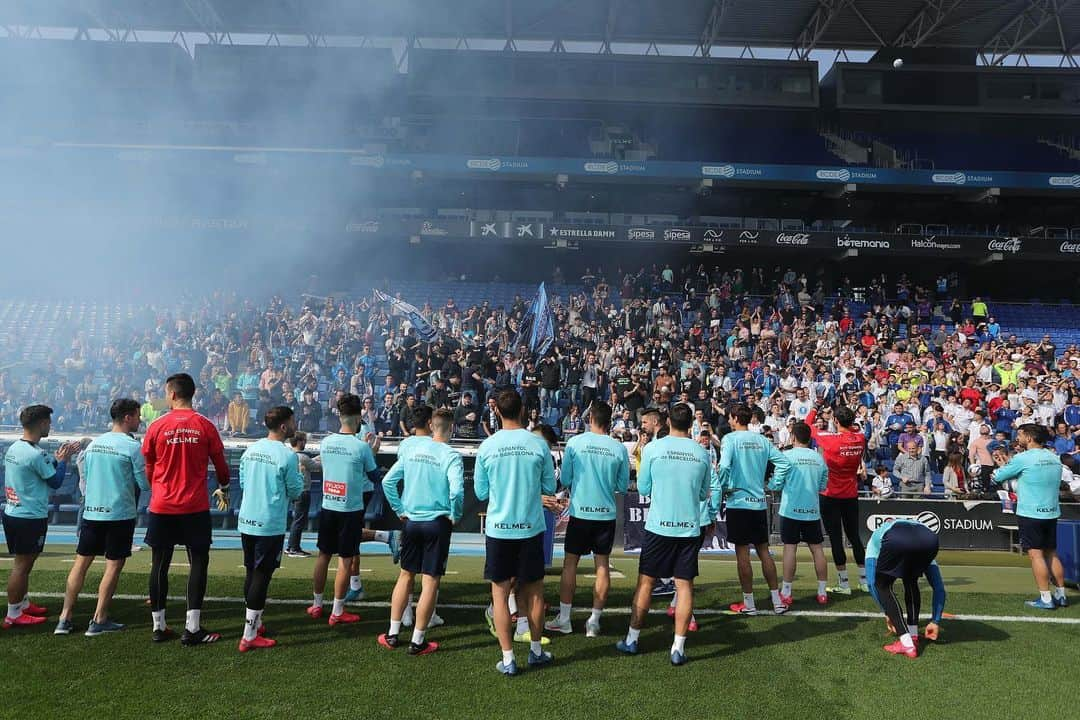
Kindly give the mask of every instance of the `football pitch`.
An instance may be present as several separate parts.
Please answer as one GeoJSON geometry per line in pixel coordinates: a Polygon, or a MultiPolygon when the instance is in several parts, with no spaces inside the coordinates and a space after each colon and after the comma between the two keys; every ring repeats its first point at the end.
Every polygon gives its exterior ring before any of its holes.
{"type": "MultiPolygon", "coordinates": [[[[612,646],[626,633],[628,603],[638,564],[635,556],[616,556],[611,598],[599,639],[584,638],[585,611],[574,610],[574,635],[552,637],[553,666],[506,679],[494,671],[501,653],[482,616],[490,595],[482,576],[482,557],[451,557],[438,608],[447,623],[427,635],[442,646],[434,656],[414,657],[377,646],[376,637],[387,629],[389,592],[398,571],[386,556],[362,557],[366,601],[350,607],[363,617],[359,624],[335,627],[306,617],[313,559],[285,559],[274,580],[264,621],[279,647],[245,654],[236,652],[243,621],[241,556],[237,550],[214,551],[202,625],[225,636],[214,646],[186,648],[175,642],[151,644],[149,609],[144,605],[150,552],[135,553],[122,576],[112,616],[130,627],[122,633],[90,639],[81,634],[92,610],[100,566],[92,569],[75,617],[76,634],[52,636],[72,549],[54,544],[40,559],[31,580],[31,596],[51,610],[48,624],[0,632],[0,665],[9,680],[0,718],[269,718],[605,718],[759,718],[805,720],[820,718],[888,718],[1077,717],[1073,662],[1080,637],[1080,607],[1039,614],[1022,604],[1035,593],[1026,560],[1010,554],[943,552],[939,558],[950,596],[941,641],[925,644],[918,661],[884,653],[885,624],[868,594],[833,597],[826,609],[817,606],[809,557],[803,559],[791,614],[740,618],[720,611],[741,598],[732,558],[702,558],[696,605],[701,628],[686,641],[690,664],[676,669],[668,661],[672,622],[663,612],[668,599],[656,599],[635,658],[619,656],[612,646]]],[[[186,566],[177,564],[171,578],[168,618],[171,627],[183,629],[186,566]]],[[[587,560],[580,571],[575,609],[591,606],[591,569],[587,560]]],[[[557,607],[557,574],[549,574],[544,588],[547,602],[557,607]]],[[[768,592],[760,578],[755,588],[759,607],[769,607],[768,592]]],[[[0,557],[0,580],[5,580],[12,559],[0,557]]],[[[519,666],[524,666],[528,645],[516,644],[519,666]]],[[[930,592],[924,585],[924,612],[929,612],[930,592]]]]}

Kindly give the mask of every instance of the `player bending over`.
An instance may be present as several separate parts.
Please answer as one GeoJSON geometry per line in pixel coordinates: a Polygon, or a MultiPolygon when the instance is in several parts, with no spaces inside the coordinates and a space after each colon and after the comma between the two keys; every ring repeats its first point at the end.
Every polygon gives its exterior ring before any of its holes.
{"type": "Polygon", "coordinates": [[[866,558],[867,579],[872,596],[885,613],[889,629],[899,635],[899,640],[883,647],[888,653],[901,654],[913,659],[918,656],[918,626],[921,607],[921,594],[918,584],[920,577],[925,576],[933,590],[932,619],[926,627],[926,639],[937,640],[946,600],[946,593],[941,573],[935,559],[938,551],[938,536],[927,527],[915,521],[889,519],[873,533],[867,545],[866,558]],[[905,594],[906,618],[893,589],[896,580],[902,580],[905,594]]]}

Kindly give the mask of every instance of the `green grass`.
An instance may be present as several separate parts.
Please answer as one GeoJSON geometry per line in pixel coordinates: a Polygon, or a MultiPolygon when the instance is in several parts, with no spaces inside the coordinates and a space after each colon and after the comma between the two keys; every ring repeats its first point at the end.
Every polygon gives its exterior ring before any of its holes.
{"type": "MultiPolygon", "coordinates": [[[[361,607],[362,623],[334,628],[306,618],[300,604],[271,604],[264,619],[280,647],[241,656],[235,649],[243,619],[242,603],[207,602],[202,624],[226,636],[216,647],[182,648],[177,641],[161,646],[149,642],[149,611],[140,600],[117,600],[112,616],[131,625],[123,634],[96,638],[51,636],[59,599],[45,602],[54,611],[46,625],[0,633],[0,663],[10,681],[0,716],[20,719],[107,716],[110,720],[160,718],[449,718],[767,718],[923,718],[1022,717],[1029,701],[1046,717],[1072,717],[1072,673],[1058,660],[1074,657],[1080,626],[995,621],[946,621],[942,641],[927,647],[918,661],[886,655],[883,620],[850,617],[700,616],[701,630],[688,639],[689,665],[672,669],[667,657],[672,627],[664,615],[649,616],[638,657],[619,657],[611,647],[626,631],[627,616],[613,612],[627,607],[636,572],[636,558],[615,558],[616,577],[601,639],[587,640],[580,631],[585,614],[575,613],[575,635],[553,638],[554,666],[510,679],[495,674],[499,651],[478,610],[440,609],[448,624],[429,633],[443,647],[434,655],[417,659],[379,648],[374,638],[386,629],[387,607],[361,607]]],[[[941,560],[950,592],[949,613],[1001,616],[1036,616],[1022,605],[1033,585],[1024,560],[1008,554],[944,553],[941,560]]],[[[487,604],[481,558],[452,558],[439,600],[444,604],[487,604]]],[[[740,598],[732,560],[704,559],[697,607],[718,609],[740,598]]],[[[238,551],[215,551],[211,561],[210,597],[238,597],[243,582],[238,551]]],[[[310,560],[286,560],[271,588],[271,598],[303,601],[310,597],[310,560]]],[[[71,556],[54,548],[40,560],[31,581],[31,593],[60,592],[71,556]]],[[[385,602],[397,572],[385,558],[363,558],[366,599],[385,602]]],[[[144,595],[149,557],[145,551],[132,557],[117,592],[144,595]]],[[[796,609],[817,610],[806,562],[796,586],[796,609]]],[[[836,598],[827,609],[842,612],[874,611],[869,595],[836,598]]],[[[94,603],[87,597],[77,607],[76,627],[83,630],[94,603]]],[[[591,580],[581,576],[575,605],[588,606],[591,580]]],[[[173,572],[171,595],[183,595],[186,567],[173,572]]],[[[170,624],[182,626],[184,605],[178,600],[169,607],[170,624]]],[[[557,577],[548,577],[546,600],[555,604],[557,577]]],[[[1051,617],[1080,619],[1080,609],[1072,607],[1051,617]]],[[[5,579],[11,560],[0,558],[0,579],[5,579]]],[[[766,589],[758,582],[759,605],[768,605],[766,589]]],[[[94,569],[86,587],[92,593],[99,575],[94,569]]],[[[519,664],[524,664],[527,647],[518,645],[519,664]]]]}

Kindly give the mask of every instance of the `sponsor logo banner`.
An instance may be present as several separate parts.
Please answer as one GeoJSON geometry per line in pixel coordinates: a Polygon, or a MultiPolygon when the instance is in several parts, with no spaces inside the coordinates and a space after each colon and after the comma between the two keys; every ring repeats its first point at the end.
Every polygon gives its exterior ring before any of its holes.
{"type": "Polygon", "coordinates": [[[820,180],[830,181],[847,182],[851,180],[851,172],[846,169],[820,169],[815,172],[815,177],[820,180]]]}
{"type": "Polygon", "coordinates": [[[910,241],[910,245],[912,249],[921,250],[930,250],[953,251],[960,250],[964,247],[958,242],[951,242],[941,239],[936,236],[926,236],[924,237],[913,237],[910,241]]]}
{"type": "Polygon", "coordinates": [[[989,241],[986,247],[987,251],[1015,254],[1020,252],[1024,242],[1019,238],[1008,238],[1006,239],[996,239],[989,241]]]}
{"type": "Polygon", "coordinates": [[[664,241],[689,241],[691,238],[691,231],[687,229],[677,228],[669,228],[664,230],[664,241]]]}
{"type": "Polygon", "coordinates": [[[1048,181],[1050,186],[1057,187],[1065,187],[1080,188],[1080,175],[1074,175],[1070,176],[1051,176],[1048,181]]]}
{"type": "MultiPolygon", "coordinates": [[[[624,551],[630,553],[640,553],[644,537],[645,525],[648,518],[651,504],[651,498],[632,492],[625,495],[623,510],[624,551]]],[[[700,553],[719,554],[734,554],[734,546],[728,542],[725,516],[722,511],[715,520],[712,533],[706,536],[701,548],[700,553]]]]}
{"type": "MultiPolygon", "coordinates": [[[[860,530],[864,540],[889,519],[901,519],[919,522],[937,534],[942,548],[961,549],[1009,549],[1010,535],[1002,526],[1016,526],[1016,516],[1011,512],[1005,513],[999,500],[956,501],[912,500],[884,500],[880,501],[864,499],[859,501],[860,530]]],[[[1062,503],[1062,518],[1073,519],[1080,517],[1080,504],[1062,503]]]]}
{"type": "Polygon", "coordinates": [[[703,166],[701,169],[702,175],[709,177],[733,178],[737,172],[733,165],[727,164],[728,165],[710,166],[703,166]]]}
{"type": "Polygon", "coordinates": [[[616,231],[614,228],[598,226],[599,227],[585,226],[551,226],[547,228],[547,236],[551,238],[582,239],[607,239],[612,240],[616,239],[616,231]]]}
{"type": "Polygon", "coordinates": [[[628,239],[634,241],[650,241],[656,239],[656,230],[651,228],[629,228],[627,234],[628,239]]]}
{"type": "Polygon", "coordinates": [[[810,233],[802,233],[786,234],[782,232],[775,236],[775,244],[780,245],[805,246],[809,245],[811,238],[810,233]]]}

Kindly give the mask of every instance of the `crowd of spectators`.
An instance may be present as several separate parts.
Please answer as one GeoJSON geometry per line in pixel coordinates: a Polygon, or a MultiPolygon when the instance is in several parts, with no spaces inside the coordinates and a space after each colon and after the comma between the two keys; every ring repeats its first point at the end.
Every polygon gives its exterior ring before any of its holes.
{"type": "Polygon", "coordinates": [[[654,266],[637,272],[589,270],[571,287],[558,270],[552,290],[555,335],[551,350],[540,359],[515,343],[530,299],[518,297],[508,307],[458,306],[452,298],[420,311],[441,334],[436,343],[423,343],[407,319],[370,300],[313,299],[291,304],[278,297],[264,304],[236,298],[214,297],[164,310],[149,308],[106,338],[88,339],[77,327],[59,335],[46,367],[0,371],[0,424],[13,425],[20,406],[36,401],[52,405],[56,432],[92,432],[107,427],[107,407],[118,396],[137,397],[146,423],[163,413],[162,382],[171,373],[185,371],[198,379],[196,406],[228,436],[259,434],[257,419],[272,405],[287,404],[297,411],[300,429],[310,434],[337,431],[336,400],[346,392],[364,397],[366,428],[388,438],[408,434],[412,407],[419,403],[454,409],[456,438],[481,439],[499,428],[490,398],[501,389],[515,387],[523,393],[531,425],[550,424],[565,438],[586,430],[589,402],[598,397],[614,405],[613,433],[628,443],[639,439],[642,411],[684,401],[695,408],[694,434],[719,440],[727,429],[727,410],[748,401],[756,411],[752,426],[782,448],[790,446],[790,426],[817,408],[816,423],[829,428],[831,406],[852,406],[868,442],[867,476],[887,476],[898,490],[929,494],[932,476],[941,474],[949,495],[966,496],[985,492],[995,450],[1012,441],[1017,426],[1032,421],[1051,428],[1053,449],[1065,456],[1076,454],[1080,425],[1080,349],[1055,347],[1049,336],[1031,340],[1009,335],[995,320],[986,301],[956,298],[956,277],[941,277],[928,289],[905,278],[874,277],[858,290],[845,277],[827,297],[823,279],[779,268],[724,268],[654,266]],[[852,310],[856,292],[868,312],[852,310]]]}

